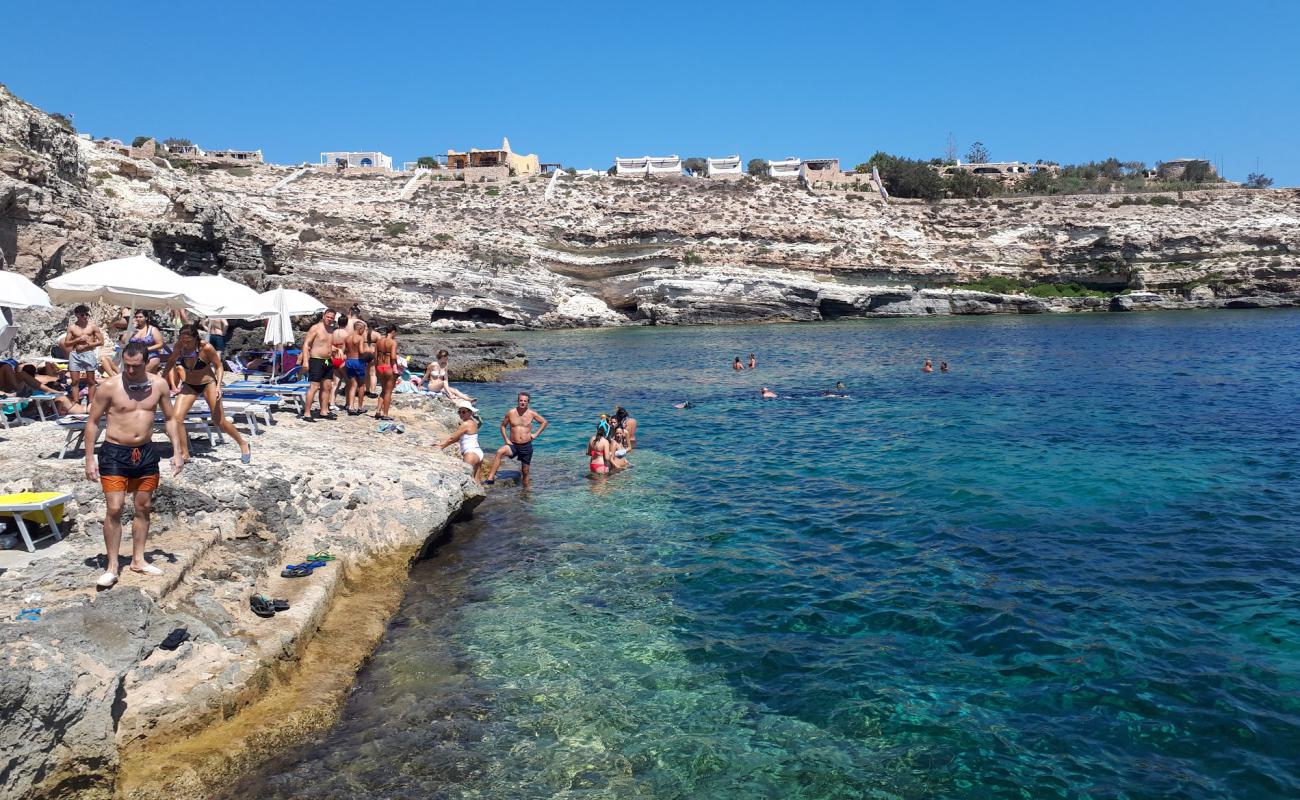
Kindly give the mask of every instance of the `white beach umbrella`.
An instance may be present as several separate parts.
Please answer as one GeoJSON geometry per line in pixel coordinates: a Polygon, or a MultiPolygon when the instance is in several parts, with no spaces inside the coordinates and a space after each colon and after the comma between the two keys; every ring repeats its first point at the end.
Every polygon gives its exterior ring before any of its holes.
{"type": "Polygon", "coordinates": [[[273,296],[278,292],[282,292],[284,297],[284,306],[289,316],[297,316],[315,314],[326,310],[326,306],[322,302],[302,291],[280,287],[275,290],[263,292],[261,296],[271,300],[273,304],[277,302],[273,296]]]}
{"type": "Polygon", "coordinates": [[[273,375],[275,371],[275,365],[282,361],[284,346],[294,344],[295,336],[292,321],[293,316],[314,314],[326,310],[324,304],[304,292],[278,287],[277,289],[263,293],[261,297],[269,301],[276,313],[268,319],[264,339],[265,343],[276,347],[278,356],[273,361],[273,375]]]}
{"type": "Polygon", "coordinates": [[[96,263],[50,280],[46,286],[51,300],[56,303],[82,303],[99,302],[138,309],[159,310],[181,310],[195,303],[196,299],[188,295],[180,276],[146,256],[139,255],[96,263]]]}
{"type": "Polygon", "coordinates": [[[51,307],[51,302],[48,294],[29,279],[22,275],[14,272],[0,271],[0,307],[23,309],[43,307],[51,307]]]}
{"type": "Polygon", "coordinates": [[[251,288],[223,277],[212,275],[181,277],[187,294],[197,301],[188,307],[203,317],[227,319],[269,319],[276,313],[271,301],[251,288]]]}
{"type": "Polygon", "coordinates": [[[270,295],[270,301],[276,313],[267,320],[264,342],[269,345],[280,346],[292,344],[295,338],[286,290],[281,287],[273,291],[263,294],[263,299],[270,295]]]}

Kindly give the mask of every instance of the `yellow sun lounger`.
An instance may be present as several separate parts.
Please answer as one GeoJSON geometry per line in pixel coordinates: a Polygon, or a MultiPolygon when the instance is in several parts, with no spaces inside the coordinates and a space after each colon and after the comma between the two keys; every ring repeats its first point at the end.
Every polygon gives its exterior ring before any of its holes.
{"type": "Polygon", "coordinates": [[[57,492],[26,492],[16,494],[0,495],[0,517],[13,518],[29,553],[35,551],[34,543],[52,537],[57,541],[63,539],[58,525],[63,519],[64,504],[73,499],[71,494],[57,492]],[[48,524],[50,533],[35,540],[30,537],[25,521],[48,524]]]}

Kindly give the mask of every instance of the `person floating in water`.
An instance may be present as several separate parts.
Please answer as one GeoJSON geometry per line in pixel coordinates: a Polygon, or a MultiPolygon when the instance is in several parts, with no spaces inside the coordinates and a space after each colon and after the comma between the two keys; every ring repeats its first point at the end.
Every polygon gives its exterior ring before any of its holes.
{"type": "Polygon", "coordinates": [[[846,387],[843,381],[837,381],[833,390],[824,390],[821,395],[826,398],[845,398],[849,397],[846,391],[846,387]]]}
{"type": "Polygon", "coordinates": [[[768,387],[765,386],[761,388],[760,393],[761,398],[766,399],[775,399],[779,396],[775,392],[771,391],[768,387]]]}
{"type": "Polygon", "coordinates": [[[940,361],[940,370],[943,374],[949,372],[949,368],[946,361],[940,361]]]}
{"type": "Polygon", "coordinates": [[[734,360],[732,367],[734,371],[742,371],[744,368],[741,361],[740,356],[736,356],[734,360]]]}
{"type": "Polygon", "coordinates": [[[846,390],[846,386],[843,381],[837,381],[835,386],[835,390],[846,390]]]}
{"type": "Polygon", "coordinates": [[[680,403],[674,404],[673,408],[680,409],[688,409],[693,408],[693,404],[689,401],[685,401],[680,403]]]}
{"type": "Polygon", "coordinates": [[[927,358],[924,361],[921,371],[925,373],[930,373],[934,372],[931,360],[927,358]]]}
{"type": "Polygon", "coordinates": [[[748,369],[755,369],[757,365],[756,358],[754,353],[750,353],[748,361],[748,369]]]}

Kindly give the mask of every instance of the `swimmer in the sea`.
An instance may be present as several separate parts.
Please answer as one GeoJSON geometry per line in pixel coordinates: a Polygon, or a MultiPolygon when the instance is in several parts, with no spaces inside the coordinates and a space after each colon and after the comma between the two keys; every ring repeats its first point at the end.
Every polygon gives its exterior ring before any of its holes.
{"type": "Polygon", "coordinates": [[[946,361],[940,361],[940,370],[943,374],[949,372],[949,368],[946,361]]]}
{"type": "Polygon", "coordinates": [[[755,369],[757,365],[756,358],[754,353],[750,353],[748,361],[748,369],[755,369]]]}
{"type": "Polygon", "coordinates": [[[761,387],[760,394],[761,398],[766,399],[774,399],[779,396],[767,387],[761,387]]]}
{"type": "Polygon", "coordinates": [[[742,371],[744,368],[741,361],[740,357],[736,356],[734,360],[732,367],[734,371],[742,371]]]}
{"type": "Polygon", "coordinates": [[[934,372],[931,360],[927,358],[924,361],[921,371],[925,373],[930,373],[934,372]]]}
{"type": "Polygon", "coordinates": [[[843,381],[837,381],[835,386],[835,390],[844,390],[847,388],[843,381]]]}
{"type": "Polygon", "coordinates": [[[693,407],[693,404],[689,401],[685,401],[680,403],[674,404],[673,408],[680,409],[689,409],[693,407]]]}

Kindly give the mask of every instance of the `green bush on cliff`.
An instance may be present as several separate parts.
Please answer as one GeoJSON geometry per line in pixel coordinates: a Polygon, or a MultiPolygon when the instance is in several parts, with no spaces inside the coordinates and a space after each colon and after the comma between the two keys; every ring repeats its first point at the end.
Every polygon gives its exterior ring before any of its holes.
{"type": "Polygon", "coordinates": [[[944,178],[927,164],[921,161],[893,156],[878,150],[867,163],[868,168],[875,167],[879,172],[885,187],[891,196],[903,198],[916,198],[928,200],[937,200],[945,196],[947,186],[944,178]]]}

